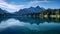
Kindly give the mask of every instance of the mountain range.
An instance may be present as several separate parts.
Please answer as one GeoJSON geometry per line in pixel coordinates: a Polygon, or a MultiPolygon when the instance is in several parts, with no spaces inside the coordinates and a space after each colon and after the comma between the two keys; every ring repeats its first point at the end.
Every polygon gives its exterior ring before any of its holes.
{"type": "Polygon", "coordinates": [[[0,8],[0,13],[9,13],[7,11],[0,8]]]}
{"type": "Polygon", "coordinates": [[[17,16],[25,14],[29,14],[38,13],[42,11],[43,10],[45,9],[38,6],[35,7],[33,7],[21,9],[20,10],[15,12],[16,13],[10,13],[7,11],[0,8],[0,16],[10,16],[8,15],[13,16],[15,16],[13,15],[17,16]]]}
{"type": "Polygon", "coordinates": [[[41,12],[41,11],[45,9],[38,6],[37,7],[33,7],[21,9],[18,11],[14,13],[19,14],[24,14],[35,13],[41,12]]]}

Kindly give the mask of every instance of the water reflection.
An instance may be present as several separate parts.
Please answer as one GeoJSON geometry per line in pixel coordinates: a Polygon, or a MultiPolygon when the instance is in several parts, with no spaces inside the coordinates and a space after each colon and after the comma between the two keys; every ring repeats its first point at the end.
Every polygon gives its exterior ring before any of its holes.
{"type": "Polygon", "coordinates": [[[13,18],[26,23],[34,24],[34,23],[38,24],[46,22],[51,23],[52,22],[56,23],[60,23],[60,18],[45,18],[33,17],[3,17],[5,18],[1,18],[0,21],[0,22],[3,21],[4,21],[8,19],[13,18]]]}
{"type": "Polygon", "coordinates": [[[25,34],[29,34],[30,33],[30,34],[37,34],[38,33],[38,34],[41,34],[42,33],[42,34],[47,34],[48,33],[48,34],[50,33],[53,34],[53,31],[55,33],[55,32],[57,33],[60,34],[59,32],[60,32],[60,21],[59,21],[60,19],[57,18],[53,18],[53,19],[52,18],[38,18],[38,17],[5,17],[0,19],[0,32],[2,34],[6,33],[6,34],[12,34],[12,33],[17,34],[18,33],[18,34],[24,34],[25,33],[25,34]],[[46,32],[48,32],[46,33],[46,32]],[[7,33],[8,32],[8,33],[7,33]],[[52,32],[52,33],[51,32],[52,32]]]}

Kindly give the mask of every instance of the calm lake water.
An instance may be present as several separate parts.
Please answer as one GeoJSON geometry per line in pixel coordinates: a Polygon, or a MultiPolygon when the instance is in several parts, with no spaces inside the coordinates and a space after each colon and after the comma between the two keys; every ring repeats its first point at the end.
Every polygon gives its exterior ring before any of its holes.
{"type": "Polygon", "coordinates": [[[45,18],[33,17],[2,17],[4,18],[0,18],[0,34],[60,34],[60,19],[58,18],[45,18]]]}

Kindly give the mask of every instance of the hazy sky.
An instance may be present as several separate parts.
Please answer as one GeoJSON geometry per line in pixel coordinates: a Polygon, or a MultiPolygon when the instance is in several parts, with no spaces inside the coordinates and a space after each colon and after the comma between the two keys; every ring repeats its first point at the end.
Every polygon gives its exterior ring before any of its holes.
{"type": "Polygon", "coordinates": [[[15,12],[19,10],[19,9],[28,8],[32,6],[34,7],[39,6],[45,8],[60,8],[60,0],[0,0],[0,8],[1,8],[10,12],[15,12]]]}

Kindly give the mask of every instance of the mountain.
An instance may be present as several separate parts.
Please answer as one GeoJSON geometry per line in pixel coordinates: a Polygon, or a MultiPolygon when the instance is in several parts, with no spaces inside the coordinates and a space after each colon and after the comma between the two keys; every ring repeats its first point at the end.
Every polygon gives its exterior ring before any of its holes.
{"type": "Polygon", "coordinates": [[[42,11],[43,10],[45,9],[43,8],[42,8],[38,6],[37,7],[33,7],[21,9],[17,12],[14,13],[19,14],[26,14],[37,13],[42,11]]]}
{"type": "Polygon", "coordinates": [[[0,8],[0,16],[19,16],[25,14],[32,14],[41,12],[41,11],[45,9],[38,6],[37,7],[33,7],[21,9],[18,11],[14,13],[13,14],[8,12],[9,11],[3,10],[0,8]]]}
{"type": "Polygon", "coordinates": [[[11,14],[7,11],[0,8],[0,19],[2,17],[11,16],[13,14],[11,14]]]}
{"type": "Polygon", "coordinates": [[[7,11],[0,8],[0,14],[3,13],[9,13],[7,11]]]}
{"type": "Polygon", "coordinates": [[[4,9],[3,11],[0,7],[0,16],[3,16],[6,12],[4,9]]]}

